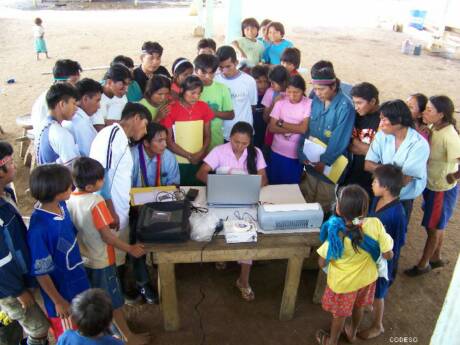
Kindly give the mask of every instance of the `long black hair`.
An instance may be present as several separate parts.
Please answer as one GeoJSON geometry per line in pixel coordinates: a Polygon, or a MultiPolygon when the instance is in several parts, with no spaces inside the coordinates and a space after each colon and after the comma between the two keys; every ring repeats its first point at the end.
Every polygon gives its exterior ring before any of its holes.
{"type": "Polygon", "coordinates": [[[438,95],[440,96],[433,96],[429,98],[430,103],[432,104],[438,113],[443,113],[444,117],[443,118],[443,122],[445,123],[452,124],[457,132],[458,132],[457,128],[456,127],[456,120],[454,116],[454,105],[452,101],[449,97],[442,95],[438,95]]]}
{"type": "Polygon", "coordinates": [[[355,220],[362,220],[362,218],[367,216],[368,213],[369,197],[366,191],[360,186],[355,184],[351,184],[341,189],[338,196],[338,209],[340,216],[346,221],[346,231],[345,235],[350,237],[351,239],[352,246],[355,252],[358,252],[358,247],[364,238],[364,234],[360,222],[352,222],[355,220]]]}
{"type": "Polygon", "coordinates": [[[232,128],[230,135],[231,136],[238,133],[247,134],[250,139],[250,143],[247,149],[247,169],[249,174],[257,174],[257,154],[256,149],[253,143],[253,127],[249,123],[240,121],[236,123],[232,128]]]}

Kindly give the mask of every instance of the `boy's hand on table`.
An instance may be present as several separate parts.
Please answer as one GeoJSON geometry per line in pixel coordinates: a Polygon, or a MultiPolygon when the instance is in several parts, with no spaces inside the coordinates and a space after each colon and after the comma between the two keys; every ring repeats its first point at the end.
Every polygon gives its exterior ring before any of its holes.
{"type": "Polygon", "coordinates": [[[138,243],[130,246],[129,254],[137,258],[144,256],[146,253],[143,244],[138,243]]]}
{"type": "Polygon", "coordinates": [[[68,318],[70,315],[70,304],[64,299],[62,299],[62,300],[55,304],[55,307],[57,315],[62,319],[68,318]]]}
{"type": "Polygon", "coordinates": [[[21,295],[17,297],[18,300],[21,304],[23,309],[27,309],[32,306],[33,306],[35,302],[34,298],[30,292],[26,289],[21,295]]]}

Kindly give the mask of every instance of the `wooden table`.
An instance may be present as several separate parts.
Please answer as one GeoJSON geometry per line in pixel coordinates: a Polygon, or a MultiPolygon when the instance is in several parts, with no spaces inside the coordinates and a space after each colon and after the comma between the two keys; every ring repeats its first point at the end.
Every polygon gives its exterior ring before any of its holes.
{"type": "MultiPolygon", "coordinates": [[[[180,329],[180,321],[176,288],[175,263],[191,263],[248,260],[248,259],[261,260],[288,259],[285,281],[279,316],[279,320],[289,320],[293,318],[298,288],[304,259],[310,256],[311,249],[320,245],[318,232],[306,233],[276,234],[267,235],[258,234],[258,243],[226,244],[224,237],[218,237],[208,244],[200,242],[189,241],[181,244],[161,244],[149,245],[145,248],[153,254],[153,262],[158,265],[158,273],[160,297],[160,304],[164,320],[164,328],[168,331],[174,331],[180,329]]],[[[316,289],[320,290],[321,286],[317,285],[316,289]]],[[[318,279],[318,284],[324,280],[318,279]]]]}

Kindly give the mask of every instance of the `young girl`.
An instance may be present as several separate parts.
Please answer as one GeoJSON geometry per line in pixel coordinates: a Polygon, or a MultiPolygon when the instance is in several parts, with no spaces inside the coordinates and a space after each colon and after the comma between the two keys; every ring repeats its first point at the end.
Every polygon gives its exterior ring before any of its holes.
{"type": "Polygon", "coordinates": [[[270,121],[268,127],[269,131],[275,135],[271,147],[270,164],[268,170],[268,175],[270,184],[299,184],[303,166],[298,159],[297,150],[298,143],[300,136],[308,129],[308,120],[311,110],[311,100],[305,97],[306,84],[303,78],[299,75],[295,75],[289,79],[285,97],[276,103],[270,115],[270,121]]]}
{"type": "Polygon", "coordinates": [[[450,98],[443,96],[432,96],[429,101],[423,114],[423,121],[431,127],[430,146],[430,156],[428,162],[428,180],[426,188],[423,193],[424,203],[424,215],[422,223],[428,234],[422,257],[418,264],[405,272],[408,276],[417,276],[436,268],[444,266],[446,262],[441,259],[441,249],[446,226],[456,207],[458,191],[457,181],[460,177],[459,163],[460,159],[460,140],[454,116],[454,106],[450,98]]]}
{"type": "Polygon", "coordinates": [[[170,94],[171,84],[170,79],[162,75],[154,75],[147,83],[145,92],[144,93],[144,98],[139,102],[147,108],[152,116],[152,121],[159,122],[165,118],[169,112],[170,108],[168,98],[170,94]]]}
{"type": "Polygon", "coordinates": [[[35,24],[33,28],[33,35],[35,39],[35,48],[37,56],[37,60],[39,60],[39,54],[41,53],[45,53],[47,59],[48,58],[49,58],[45,40],[44,39],[44,34],[45,34],[44,30],[42,26],[42,19],[37,17],[34,21],[35,24]]]}
{"type": "Polygon", "coordinates": [[[196,76],[189,76],[182,82],[178,101],[173,102],[170,106],[170,112],[161,122],[168,130],[168,148],[178,156],[180,174],[181,178],[181,185],[192,186],[200,184],[195,177],[199,164],[206,153],[208,147],[210,142],[210,121],[213,119],[214,115],[207,103],[199,100],[203,87],[203,82],[196,76]],[[188,140],[193,137],[195,140],[188,140]],[[175,129],[173,132],[173,125],[175,129]]]}
{"type": "Polygon", "coordinates": [[[239,62],[245,63],[246,67],[252,68],[253,67],[261,62],[264,50],[263,43],[257,40],[259,29],[259,24],[255,18],[245,18],[242,23],[242,37],[232,42],[232,44],[239,53],[242,61],[239,62]]]}
{"type": "Polygon", "coordinates": [[[293,46],[292,42],[288,41],[283,38],[285,33],[284,27],[282,23],[278,22],[272,22],[267,26],[268,36],[271,43],[268,47],[266,47],[264,52],[263,59],[266,63],[273,65],[279,65],[281,62],[281,56],[284,50],[289,47],[293,46]]]}
{"type": "Polygon", "coordinates": [[[415,124],[415,128],[424,138],[428,140],[430,132],[429,128],[426,125],[423,121],[423,112],[425,111],[426,105],[428,101],[427,97],[424,94],[418,93],[412,95],[406,100],[406,104],[407,104],[411,112],[411,114],[415,124]]]}
{"type": "MultiPolygon", "coordinates": [[[[197,174],[197,179],[201,180],[203,183],[207,183],[208,174],[212,171],[219,173],[230,174],[234,173],[257,174],[262,176],[262,185],[267,185],[267,179],[265,170],[266,165],[261,151],[253,145],[253,129],[251,125],[245,122],[239,121],[232,128],[229,142],[216,147],[204,158],[204,162],[197,174]]],[[[242,298],[248,301],[254,300],[255,296],[253,291],[249,284],[249,278],[252,261],[250,260],[239,261],[241,265],[241,272],[236,284],[241,293],[242,298]]],[[[216,265],[218,268],[222,265],[216,265]]]]}
{"type": "Polygon", "coordinates": [[[322,305],[324,310],[332,314],[330,333],[320,329],[316,333],[316,339],[319,345],[336,345],[344,327],[346,336],[350,342],[354,341],[366,306],[372,305],[374,297],[378,272],[376,262],[381,255],[387,260],[392,258],[393,239],[385,231],[385,229],[379,219],[366,217],[368,212],[369,198],[367,192],[361,187],[357,185],[348,185],[339,192],[336,207],[337,216],[333,216],[321,227],[320,238],[323,244],[317,251],[319,255],[319,266],[327,269],[327,286],[322,299],[322,305]],[[352,322],[345,326],[346,317],[353,316],[352,322]]]}
{"type": "Polygon", "coordinates": [[[260,28],[259,33],[263,34],[256,39],[261,42],[264,46],[264,50],[265,49],[272,44],[271,43],[268,36],[268,26],[272,21],[269,19],[264,19],[260,24],[260,28]]]}
{"type": "Polygon", "coordinates": [[[175,60],[172,66],[172,73],[173,73],[171,89],[171,98],[176,100],[179,99],[180,90],[180,86],[187,77],[193,74],[194,67],[192,63],[185,58],[182,57],[175,60]]]}

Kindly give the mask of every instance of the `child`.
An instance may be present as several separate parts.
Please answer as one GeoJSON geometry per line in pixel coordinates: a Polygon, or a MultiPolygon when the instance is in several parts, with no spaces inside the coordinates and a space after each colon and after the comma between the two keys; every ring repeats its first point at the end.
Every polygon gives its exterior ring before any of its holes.
{"type": "Polygon", "coordinates": [[[69,199],[72,188],[72,178],[69,168],[56,164],[46,164],[33,170],[30,177],[30,190],[33,197],[39,202],[32,214],[27,238],[31,256],[31,274],[37,277],[49,320],[56,340],[66,330],[74,327],[70,319],[70,303],[75,296],[89,288],[89,283],[84,267],[76,237],[76,230],[73,224],[66,206],[65,201],[69,199]]]}
{"type": "Polygon", "coordinates": [[[81,156],[89,156],[91,144],[95,137],[97,132],[90,118],[97,112],[100,107],[101,96],[103,91],[102,86],[96,80],[85,78],[76,83],[76,88],[80,96],[80,100],[78,102],[78,107],[76,112],[70,121],[66,120],[62,122],[62,126],[70,131],[72,134],[81,156]]]}
{"type": "Polygon", "coordinates": [[[358,337],[365,339],[375,338],[384,332],[383,324],[384,302],[389,288],[393,283],[396,277],[400,252],[405,242],[405,236],[407,229],[407,223],[403,207],[399,199],[400,191],[403,185],[403,175],[401,169],[391,164],[378,166],[374,172],[374,179],[372,185],[373,193],[375,197],[372,202],[370,207],[369,216],[379,218],[384,226],[386,231],[393,238],[393,258],[387,262],[388,272],[388,279],[379,276],[376,284],[375,299],[373,305],[374,318],[371,327],[358,333],[358,337]]]}
{"type": "Polygon", "coordinates": [[[320,329],[316,333],[316,341],[322,345],[336,345],[343,330],[350,343],[356,339],[356,334],[362,318],[365,307],[373,304],[378,272],[376,262],[380,256],[387,260],[391,259],[393,243],[391,236],[387,234],[382,224],[378,218],[367,217],[369,198],[365,190],[356,185],[350,185],[343,188],[339,193],[336,206],[336,212],[338,216],[332,216],[321,228],[320,237],[323,244],[317,251],[319,255],[319,266],[327,269],[327,286],[322,299],[322,308],[332,314],[332,319],[330,333],[320,329]],[[346,318],[353,315],[351,324],[345,326],[346,318]]]}
{"type": "Polygon", "coordinates": [[[219,62],[216,56],[208,54],[201,54],[196,57],[194,61],[195,69],[195,73],[203,83],[204,87],[199,100],[205,101],[214,113],[214,118],[211,122],[211,140],[208,150],[224,143],[223,126],[223,120],[232,120],[234,116],[232,101],[230,91],[228,87],[222,83],[213,80],[219,64],[219,62]]]}
{"type": "Polygon", "coordinates": [[[175,60],[172,66],[172,72],[173,74],[171,88],[171,97],[175,100],[179,99],[180,86],[185,79],[189,76],[193,74],[193,67],[192,63],[185,58],[182,57],[175,60]]]}
{"type": "Polygon", "coordinates": [[[264,19],[260,24],[260,31],[259,31],[262,35],[257,38],[257,40],[261,42],[264,46],[264,51],[269,45],[270,47],[271,43],[268,36],[268,26],[272,21],[269,19],[264,19]]]}
{"type": "Polygon", "coordinates": [[[122,308],[124,301],[116,271],[114,247],[135,257],[140,257],[146,254],[141,244],[130,245],[120,239],[113,234],[109,226],[113,220],[104,200],[100,195],[96,194],[102,187],[105,173],[101,163],[89,157],[81,157],[75,161],[73,169],[73,178],[76,189],[71,195],[67,203],[70,215],[78,233],[77,237],[79,246],[91,287],[104,289],[111,297],[115,324],[127,341],[139,344],[143,343],[142,337],[131,332],[127,324],[122,308]]]}
{"type": "Polygon", "coordinates": [[[41,309],[35,301],[32,292],[28,289],[36,287],[36,281],[29,276],[30,255],[27,245],[27,229],[17,207],[13,190],[7,187],[15,179],[16,169],[13,158],[13,147],[8,143],[1,140],[0,145],[0,251],[3,263],[0,267],[1,280],[0,285],[0,308],[11,318],[18,321],[24,330],[28,338],[28,344],[44,345],[48,344],[47,337],[49,323],[41,309]]]}
{"type": "Polygon", "coordinates": [[[423,120],[423,113],[425,110],[428,100],[428,98],[424,94],[418,93],[410,95],[406,102],[411,112],[411,114],[415,124],[415,128],[424,138],[428,140],[430,133],[430,129],[426,125],[423,120]]]}
{"type": "Polygon", "coordinates": [[[311,109],[311,100],[305,97],[306,85],[304,79],[299,75],[295,75],[289,79],[286,91],[286,97],[276,103],[270,115],[270,121],[268,127],[269,131],[275,134],[271,148],[270,164],[268,170],[268,177],[271,184],[299,184],[301,175],[303,168],[303,164],[298,160],[297,149],[299,138],[307,130],[308,126],[311,109]]]}
{"type": "Polygon", "coordinates": [[[264,139],[267,125],[264,119],[263,115],[265,107],[262,102],[264,95],[269,87],[268,71],[268,67],[264,65],[259,65],[251,68],[251,75],[256,81],[257,88],[258,100],[257,104],[253,112],[254,136],[254,145],[262,150],[264,146],[264,139]]]}
{"type": "Polygon", "coordinates": [[[79,153],[72,135],[70,131],[60,124],[65,120],[71,121],[77,109],[77,101],[79,97],[78,91],[71,85],[67,83],[60,83],[52,85],[46,95],[46,99],[50,113],[49,117],[45,119],[35,143],[37,158],[37,163],[40,165],[44,164],[55,163],[71,166],[74,159],[78,157],[79,153]]]}
{"type": "Polygon", "coordinates": [[[197,55],[205,54],[214,55],[215,55],[216,51],[216,43],[213,39],[209,38],[203,38],[198,42],[197,47],[197,55]]]}
{"type": "Polygon", "coordinates": [[[423,115],[423,121],[431,128],[430,143],[430,153],[427,170],[428,176],[427,185],[423,193],[424,205],[424,213],[422,224],[425,228],[428,235],[422,256],[417,265],[405,271],[408,276],[413,277],[429,272],[431,269],[445,266],[447,262],[441,259],[441,250],[446,227],[456,208],[458,193],[458,187],[457,182],[460,177],[459,163],[460,159],[460,140],[454,115],[454,105],[451,99],[446,96],[434,96],[429,99],[423,115]]]}
{"type": "Polygon", "coordinates": [[[245,18],[242,23],[242,37],[232,42],[232,45],[239,51],[241,59],[241,63],[245,65],[250,68],[253,67],[261,62],[264,51],[263,43],[257,40],[259,29],[259,24],[255,18],[245,18]]]}
{"type": "Polygon", "coordinates": [[[44,39],[44,35],[45,33],[42,24],[42,19],[37,17],[34,21],[35,25],[33,28],[33,33],[35,40],[35,48],[37,56],[37,62],[39,59],[39,54],[41,53],[45,53],[47,59],[48,58],[49,58],[45,40],[44,39]]]}
{"type": "Polygon", "coordinates": [[[263,57],[264,62],[273,65],[279,65],[281,62],[281,55],[285,49],[293,46],[292,42],[284,39],[285,31],[283,24],[279,22],[271,22],[267,28],[268,32],[268,36],[271,43],[268,47],[266,47],[264,52],[263,57]]]}
{"type": "Polygon", "coordinates": [[[133,72],[134,66],[134,60],[127,56],[119,55],[112,60],[111,65],[116,64],[122,64],[130,70],[131,74],[131,81],[129,85],[127,90],[126,95],[128,102],[139,102],[142,98],[142,91],[139,85],[136,80],[134,80],[133,72]]]}
{"type": "Polygon", "coordinates": [[[146,89],[144,93],[144,97],[139,103],[145,106],[149,111],[152,117],[152,121],[159,122],[166,117],[170,110],[168,98],[169,98],[171,87],[171,83],[170,79],[162,75],[154,75],[147,83],[146,89]]]}
{"type": "Polygon", "coordinates": [[[168,148],[178,156],[185,158],[184,163],[179,162],[181,185],[192,186],[200,184],[195,177],[199,164],[205,155],[210,142],[210,123],[214,116],[213,112],[205,102],[199,100],[203,87],[203,82],[196,76],[188,76],[181,85],[181,91],[179,95],[179,99],[171,104],[171,109],[169,115],[160,123],[168,129],[168,148]],[[202,133],[202,138],[198,138],[200,147],[191,152],[176,142],[178,138],[184,135],[195,135],[192,133],[179,133],[177,123],[187,124],[185,122],[193,122],[190,124],[195,129],[202,133]],[[202,126],[202,130],[195,127],[195,125],[202,126]],[[173,126],[175,126],[175,130],[173,133],[173,126]]]}
{"type": "Polygon", "coordinates": [[[283,52],[281,56],[281,65],[285,67],[287,70],[290,76],[292,76],[298,74],[298,70],[300,66],[301,58],[301,53],[299,49],[293,47],[291,48],[286,48],[283,52]]]}
{"type": "Polygon", "coordinates": [[[104,290],[98,289],[90,289],[78,295],[72,300],[71,311],[71,317],[74,323],[77,327],[77,331],[73,330],[67,330],[60,338],[56,345],[80,345],[87,344],[110,345],[121,345],[125,343],[106,334],[112,321],[113,313],[113,307],[109,296],[104,290]]]}
{"type": "Polygon", "coordinates": [[[161,59],[163,52],[163,47],[159,43],[155,42],[147,41],[142,46],[141,61],[141,65],[133,70],[134,79],[136,80],[140,87],[143,93],[145,92],[146,84],[148,80],[155,74],[161,74],[169,78],[172,78],[168,71],[165,67],[161,66],[161,59]]]}
{"type": "Polygon", "coordinates": [[[215,80],[227,86],[230,90],[232,98],[233,109],[235,115],[233,119],[229,120],[224,120],[224,139],[229,142],[231,129],[236,122],[243,121],[252,125],[253,122],[252,109],[257,103],[257,88],[255,80],[249,75],[237,69],[238,62],[235,50],[230,46],[223,46],[218,49],[216,54],[219,60],[219,65],[222,73],[216,75],[215,80]]]}
{"type": "Polygon", "coordinates": [[[99,109],[95,115],[91,117],[93,124],[99,132],[104,127],[120,121],[123,108],[128,102],[126,95],[127,90],[132,78],[130,70],[122,64],[112,64],[104,76],[103,94],[102,95],[99,109]]]}

